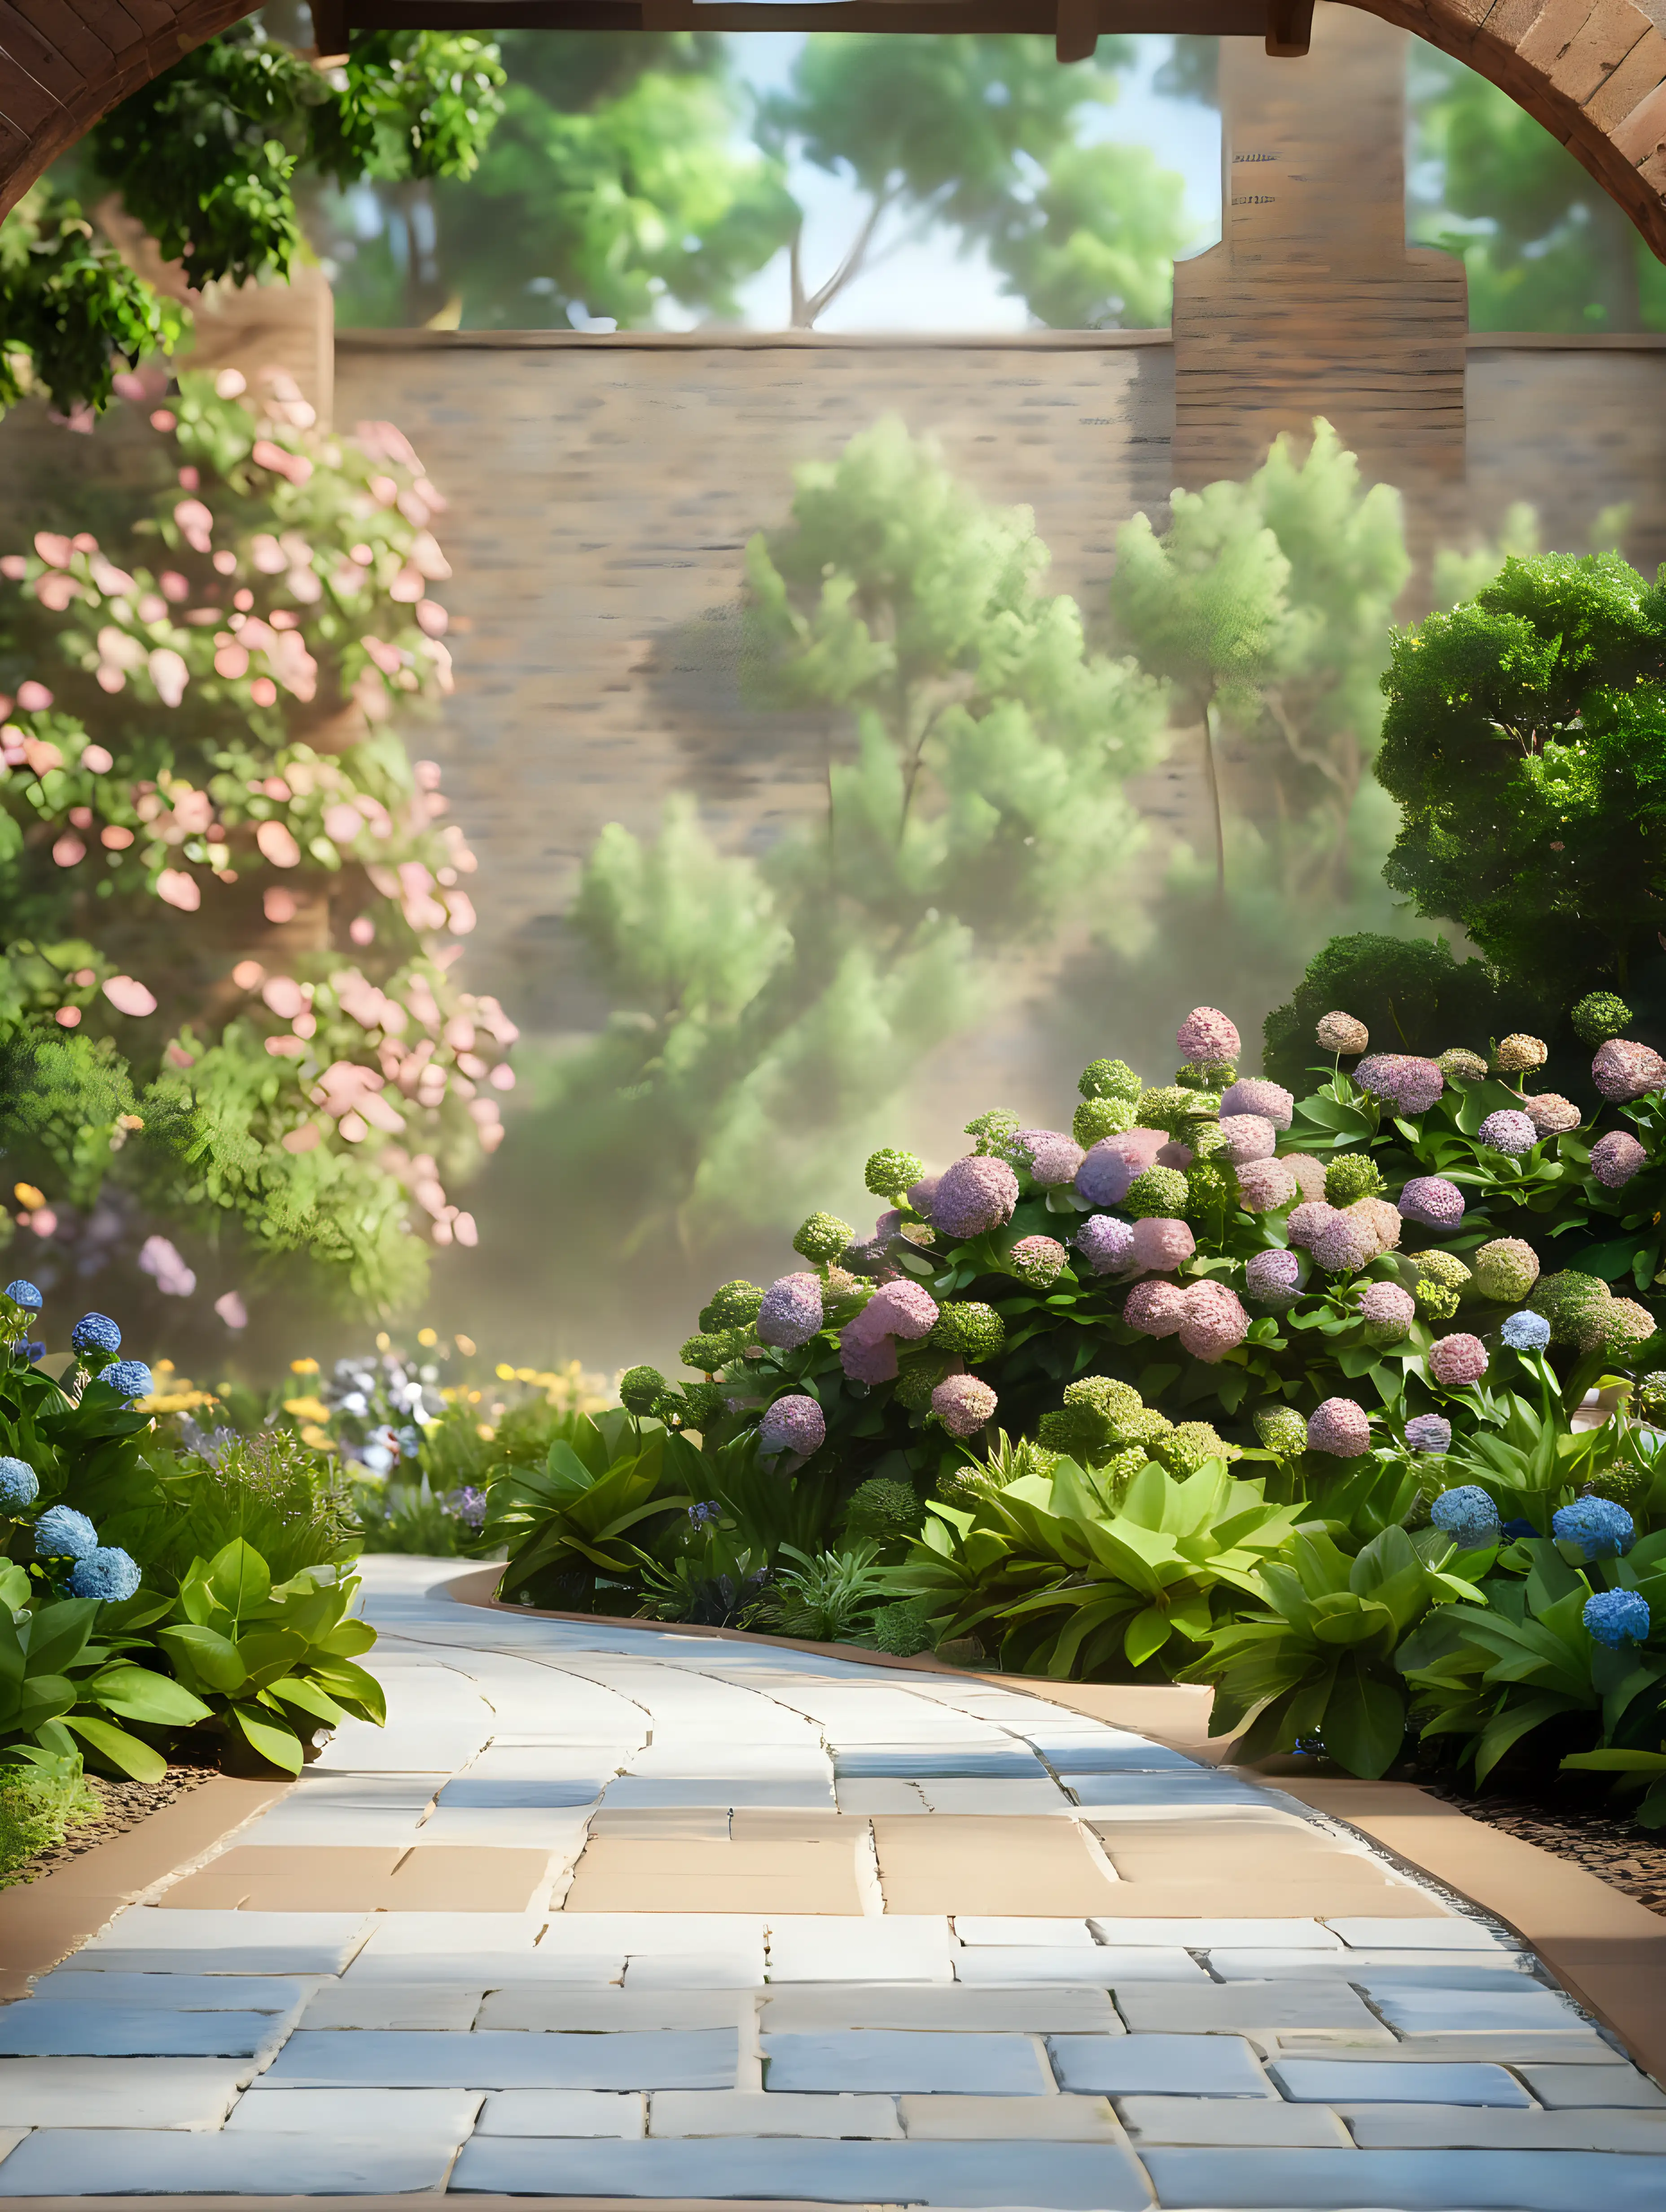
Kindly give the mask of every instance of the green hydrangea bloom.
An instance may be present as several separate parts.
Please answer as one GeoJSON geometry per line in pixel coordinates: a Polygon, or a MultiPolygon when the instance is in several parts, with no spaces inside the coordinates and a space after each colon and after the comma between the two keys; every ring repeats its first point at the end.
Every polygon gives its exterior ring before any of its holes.
{"type": "Polygon", "coordinates": [[[982,1302],[949,1300],[939,1304],[939,1316],[927,1340],[932,1346],[952,1354],[970,1366],[995,1357],[1005,1345],[1005,1323],[993,1307],[982,1302]]]}
{"type": "Polygon", "coordinates": [[[1639,1468],[1617,1461],[1589,1479],[1584,1486],[1584,1494],[1607,1498],[1634,1512],[1646,1498],[1652,1487],[1652,1477],[1639,1468]]]}
{"type": "Polygon", "coordinates": [[[727,1331],[749,1328],[756,1319],[764,1297],[763,1288],[741,1278],[721,1285],[698,1315],[700,1328],[705,1331],[727,1331]]]}
{"type": "Polygon", "coordinates": [[[1644,1375],[1638,1382],[1635,1402],[1638,1412],[1649,1422],[1658,1425],[1666,1420],[1666,1371],[1655,1370],[1644,1375]]]}
{"type": "Polygon", "coordinates": [[[1065,1407],[1091,1412],[1103,1424],[1106,1437],[1120,1439],[1125,1423],[1146,1410],[1138,1390],[1129,1383],[1105,1376],[1089,1376],[1067,1385],[1064,1394],[1065,1407]]]}
{"type": "Polygon", "coordinates": [[[1156,1456],[1176,1475],[1183,1478],[1195,1473],[1209,1460],[1230,1462],[1241,1456],[1241,1448],[1225,1443],[1209,1422],[1192,1421],[1180,1424],[1154,1444],[1156,1456]]]}
{"type": "Polygon", "coordinates": [[[678,1395],[668,1395],[660,1401],[657,1411],[670,1426],[702,1431],[725,1410],[726,1392],[722,1385],[707,1382],[683,1384],[678,1395]]]}
{"type": "Polygon", "coordinates": [[[621,1401],[627,1412],[639,1419],[651,1415],[657,1402],[666,1392],[668,1386],[663,1375],[654,1367],[645,1364],[634,1366],[625,1371],[620,1378],[619,1389],[621,1401]]]}
{"type": "Polygon", "coordinates": [[[846,1510],[845,1524],[848,1534],[889,1541],[913,1533],[921,1526],[924,1512],[912,1484],[882,1477],[873,1477],[861,1483],[853,1493],[846,1510]]]}
{"type": "Polygon", "coordinates": [[[1426,1277],[1420,1279],[1414,1286],[1414,1298],[1420,1314],[1430,1322],[1449,1321],[1457,1314],[1460,1301],[1458,1291],[1450,1285],[1426,1277]]]}
{"type": "Polygon", "coordinates": [[[1590,1301],[1578,1310],[1574,1320],[1574,1340],[1583,1353],[1600,1352],[1610,1359],[1623,1360],[1656,1333],[1657,1324],[1652,1315],[1635,1299],[1610,1297],[1608,1301],[1590,1301]]]}
{"type": "Polygon", "coordinates": [[[793,1249],[817,1264],[830,1265],[837,1261],[854,1239],[854,1229],[826,1212],[817,1212],[806,1218],[792,1239],[793,1249]]]}
{"type": "Polygon", "coordinates": [[[1570,1018],[1577,1036],[1593,1050],[1609,1039],[1626,1036],[1635,1017],[1624,1000],[1609,992],[1596,992],[1584,996],[1573,1008],[1570,1018]]]}
{"type": "Polygon", "coordinates": [[[1188,1144],[1191,1144],[1199,1126],[1219,1121],[1222,1094],[1219,1089],[1191,1090],[1179,1085],[1186,1103],[1177,1110],[1176,1127],[1177,1132],[1188,1144]]]}
{"type": "Polygon", "coordinates": [[[1018,1115],[1004,1109],[991,1109],[980,1115],[964,1125],[964,1133],[975,1139],[974,1151],[977,1154],[1010,1159],[1012,1150],[1012,1140],[1022,1124],[1018,1115]]]}
{"type": "Polygon", "coordinates": [[[745,1333],[704,1331],[690,1336],[681,1345],[678,1356],[683,1364],[708,1376],[722,1367],[744,1345],[746,1340],[745,1333]]]}
{"type": "Polygon", "coordinates": [[[1291,1407],[1280,1405],[1262,1409],[1254,1415],[1254,1425],[1263,1446],[1283,1458],[1293,1457],[1306,1450],[1306,1423],[1299,1413],[1291,1407]]]}
{"type": "Polygon", "coordinates": [[[962,1363],[952,1352],[927,1350],[902,1359],[891,1395],[910,1412],[924,1413],[929,1407],[933,1390],[962,1363]]]}
{"type": "Polygon", "coordinates": [[[1195,1164],[1213,1160],[1225,1150],[1228,1139],[1218,1120],[1187,1123],[1184,1129],[1183,1140],[1193,1152],[1195,1164]]]}
{"type": "Polygon", "coordinates": [[[1331,1206],[1340,1208],[1364,1197],[1377,1195],[1384,1188],[1383,1177],[1377,1164],[1366,1153],[1346,1152],[1334,1157],[1325,1170],[1325,1198],[1331,1206]]]}
{"type": "Polygon", "coordinates": [[[1228,1062],[1206,1064],[1189,1063],[1177,1070],[1175,1080],[1177,1085],[1193,1092],[1213,1092],[1216,1096],[1216,1110],[1219,1111],[1219,1092],[1236,1079],[1236,1067],[1228,1062]]]}
{"type": "Polygon", "coordinates": [[[1413,1262],[1421,1280],[1432,1282],[1454,1291],[1460,1291],[1471,1279],[1471,1271],[1456,1255],[1442,1250],[1432,1249],[1413,1255],[1413,1262]]]}
{"type": "Polygon", "coordinates": [[[1489,1073],[1487,1061],[1484,1056],[1463,1048],[1451,1048],[1438,1055],[1436,1064],[1450,1079],[1476,1081],[1484,1079],[1489,1073]]]}
{"type": "Polygon", "coordinates": [[[1474,1255],[1474,1279],[1479,1293],[1499,1303],[1518,1304],[1526,1297],[1539,1277],[1540,1262],[1532,1248],[1521,1239],[1505,1237],[1493,1240],[1482,1246],[1474,1255]]]}
{"type": "Polygon", "coordinates": [[[1116,1449],[1097,1460],[1096,1469],[1104,1487],[1114,1500],[1119,1504],[1125,1495],[1129,1484],[1148,1462],[1148,1454],[1139,1445],[1130,1445],[1116,1449]]]}
{"type": "Polygon", "coordinates": [[[1086,1149],[1110,1136],[1124,1133],[1136,1125],[1135,1105],[1130,1100],[1122,1097],[1087,1098],[1074,1110],[1071,1130],[1075,1141],[1086,1149]]]}
{"type": "Polygon", "coordinates": [[[926,1603],[919,1599],[905,1599],[880,1607],[873,1617],[871,1637],[874,1647],[889,1656],[902,1657],[915,1656],[931,1649],[935,1639],[926,1603]]]}
{"type": "Polygon", "coordinates": [[[1237,1178],[1229,1166],[1207,1160],[1195,1162],[1185,1174],[1189,1196],[1183,1212],[1190,1217],[1236,1206],[1237,1196],[1237,1178]]]}
{"type": "Polygon", "coordinates": [[[1578,1341],[1578,1318],[1585,1306],[1608,1302],[1613,1296],[1608,1283],[1601,1279],[1571,1269],[1541,1275],[1529,1295],[1529,1304],[1550,1322],[1553,1343],[1572,1344],[1578,1341]]]}
{"type": "Polygon", "coordinates": [[[959,1462],[939,1476],[933,1494],[941,1501],[965,1512],[973,1510],[976,1504],[988,1500],[999,1487],[984,1468],[971,1462],[959,1462]]]}
{"type": "Polygon", "coordinates": [[[1173,1131],[1178,1121],[1191,1110],[1195,1096],[1177,1085],[1145,1089],[1137,1101],[1138,1126],[1173,1131]]]}
{"type": "Polygon", "coordinates": [[[1175,1169],[1154,1166],[1144,1170],[1131,1183],[1123,1201],[1124,1210],[1135,1219],[1146,1218],[1173,1218],[1185,1216],[1191,1195],[1186,1175],[1175,1169]]]}
{"type": "Polygon", "coordinates": [[[1085,1098],[1120,1098],[1131,1103],[1137,1101],[1144,1087],[1141,1079],[1121,1059],[1102,1058],[1091,1062],[1079,1079],[1079,1089],[1085,1098]]]}
{"type": "Polygon", "coordinates": [[[872,1194],[886,1198],[897,1198],[924,1177],[924,1162],[912,1152],[895,1148],[882,1148],[872,1153],[865,1165],[865,1186],[872,1194]]]}
{"type": "Polygon", "coordinates": [[[1119,1419],[1117,1426],[1118,1441],[1125,1444],[1134,1444],[1144,1447],[1149,1455],[1160,1442],[1170,1433],[1174,1425],[1156,1408],[1142,1407],[1140,1412],[1119,1419]]]}

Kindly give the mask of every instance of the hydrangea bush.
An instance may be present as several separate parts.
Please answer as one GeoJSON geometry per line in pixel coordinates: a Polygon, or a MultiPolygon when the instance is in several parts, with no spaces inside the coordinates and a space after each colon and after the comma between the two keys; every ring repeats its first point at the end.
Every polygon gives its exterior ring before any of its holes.
{"type": "Polygon", "coordinates": [[[109,1182],[138,1241],[158,1218],[177,1225],[187,1254],[146,1267],[166,1291],[216,1291],[238,1325],[240,1270],[300,1253],[361,1306],[380,1307],[419,1287],[427,1249],[476,1236],[450,1190],[498,1140],[514,1028],[495,1000],[458,991],[449,974],[475,916],[467,886],[476,865],[429,760],[411,762],[397,726],[451,689],[447,613],[432,592],[450,572],[433,531],[445,502],[397,429],[365,422],[353,436],[322,433],[294,386],[277,378],[257,398],[229,371],[185,377],[165,405],[157,384],[125,376],[123,418],[96,433],[116,447],[97,483],[32,496],[46,526],[0,558],[0,890],[8,914],[0,970],[4,1139],[40,1203],[25,1209],[46,1277],[109,1182]],[[240,1233],[217,1255],[200,1232],[204,1207],[240,1233]]]}

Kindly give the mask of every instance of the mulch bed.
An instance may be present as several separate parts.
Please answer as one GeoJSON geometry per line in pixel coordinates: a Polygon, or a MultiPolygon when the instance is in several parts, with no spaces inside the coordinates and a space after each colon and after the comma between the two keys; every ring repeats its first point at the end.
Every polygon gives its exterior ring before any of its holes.
{"type": "Polygon", "coordinates": [[[71,1829],[60,1846],[41,1852],[15,1871],[9,1886],[25,1884],[67,1866],[88,1851],[136,1827],[149,1816],[175,1803],[206,1782],[219,1770],[212,1766],[171,1765],[165,1778],[155,1784],[88,1775],[87,1781],[105,1805],[104,1816],[71,1829]]]}
{"type": "Polygon", "coordinates": [[[1666,1830],[1645,1830],[1626,1814],[1604,1807],[1581,1807],[1522,1797],[1475,1796],[1424,1784],[1471,1818],[1491,1825],[1547,1852],[1570,1861],[1655,1911],[1666,1915],[1666,1830]]]}

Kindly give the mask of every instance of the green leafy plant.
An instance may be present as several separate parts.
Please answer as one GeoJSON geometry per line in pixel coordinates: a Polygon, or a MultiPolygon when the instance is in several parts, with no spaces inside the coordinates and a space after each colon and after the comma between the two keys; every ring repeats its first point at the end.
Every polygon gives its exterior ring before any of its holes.
{"type": "Polygon", "coordinates": [[[78,1758],[52,1759],[44,1754],[33,1763],[0,1767],[0,1887],[27,1879],[27,1863],[41,1853],[59,1847],[71,1830],[102,1818],[105,1805],[85,1778],[78,1758]]]}
{"type": "Polygon", "coordinates": [[[493,1482],[479,1541],[483,1548],[507,1546],[508,1559],[498,1592],[506,1600],[569,1610],[610,1609],[599,1601],[610,1587],[620,1589],[623,1601],[611,1609],[626,1611],[640,1563],[639,1540],[656,1521],[664,1527],[696,1501],[704,1469],[698,1449],[681,1437],[617,1411],[599,1415],[569,1414],[542,1469],[513,1471],[493,1482]]]}
{"type": "Polygon", "coordinates": [[[849,1642],[867,1637],[876,1613],[890,1595],[885,1570],[879,1565],[879,1545],[863,1541],[812,1556],[792,1545],[782,1546],[782,1554],[795,1564],[778,1570],[757,1601],[751,1617],[760,1625],[795,1639],[820,1642],[849,1642]]]}
{"type": "Polygon", "coordinates": [[[355,1661],[375,1642],[374,1629],[348,1615],[357,1578],[331,1579],[327,1570],[313,1567],[275,1586],[265,1563],[248,1543],[235,1538],[210,1559],[196,1559],[183,1578],[170,1619],[154,1636],[185,1686],[196,1693],[220,1730],[269,1765],[298,1774],[315,1728],[356,1718],[381,1724],[386,1715],[380,1684],[355,1661]]]}

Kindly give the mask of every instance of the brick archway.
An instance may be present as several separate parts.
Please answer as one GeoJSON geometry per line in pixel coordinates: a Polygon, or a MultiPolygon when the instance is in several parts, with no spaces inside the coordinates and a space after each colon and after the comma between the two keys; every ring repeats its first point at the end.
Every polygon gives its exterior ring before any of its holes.
{"type": "MultiPolygon", "coordinates": [[[[1632,219],[1655,253],[1666,261],[1666,37],[1636,0],[1348,0],[1462,61],[1497,84],[1567,147],[1632,219]]],[[[112,106],[206,38],[252,11],[245,0],[13,0],[0,8],[0,215],[10,209],[30,183],[112,106]]],[[[805,9],[803,22],[819,27],[1052,29],[1057,11],[1097,13],[1101,28],[1146,27],[1145,9],[1106,0],[1019,0],[993,8],[973,0],[964,9],[858,3],[805,9]]],[[[797,9],[717,5],[702,9],[702,28],[795,27],[797,9]]],[[[397,24],[404,14],[397,0],[346,1],[347,19],[397,24]]],[[[531,10],[520,0],[513,13],[558,24],[568,15],[594,22],[597,9],[559,0],[531,10]]],[[[461,20],[472,12],[416,0],[406,21],[461,20]]],[[[624,28],[640,15],[665,16],[666,0],[613,9],[624,28]]],[[[1220,5],[1197,7],[1198,29],[1220,28],[1220,5]]],[[[1291,0],[1268,0],[1268,16],[1283,29],[1291,0]]],[[[1185,4],[1170,13],[1167,27],[1187,28],[1185,4]]],[[[1245,16],[1256,17],[1256,0],[1243,0],[1245,16]]]]}

